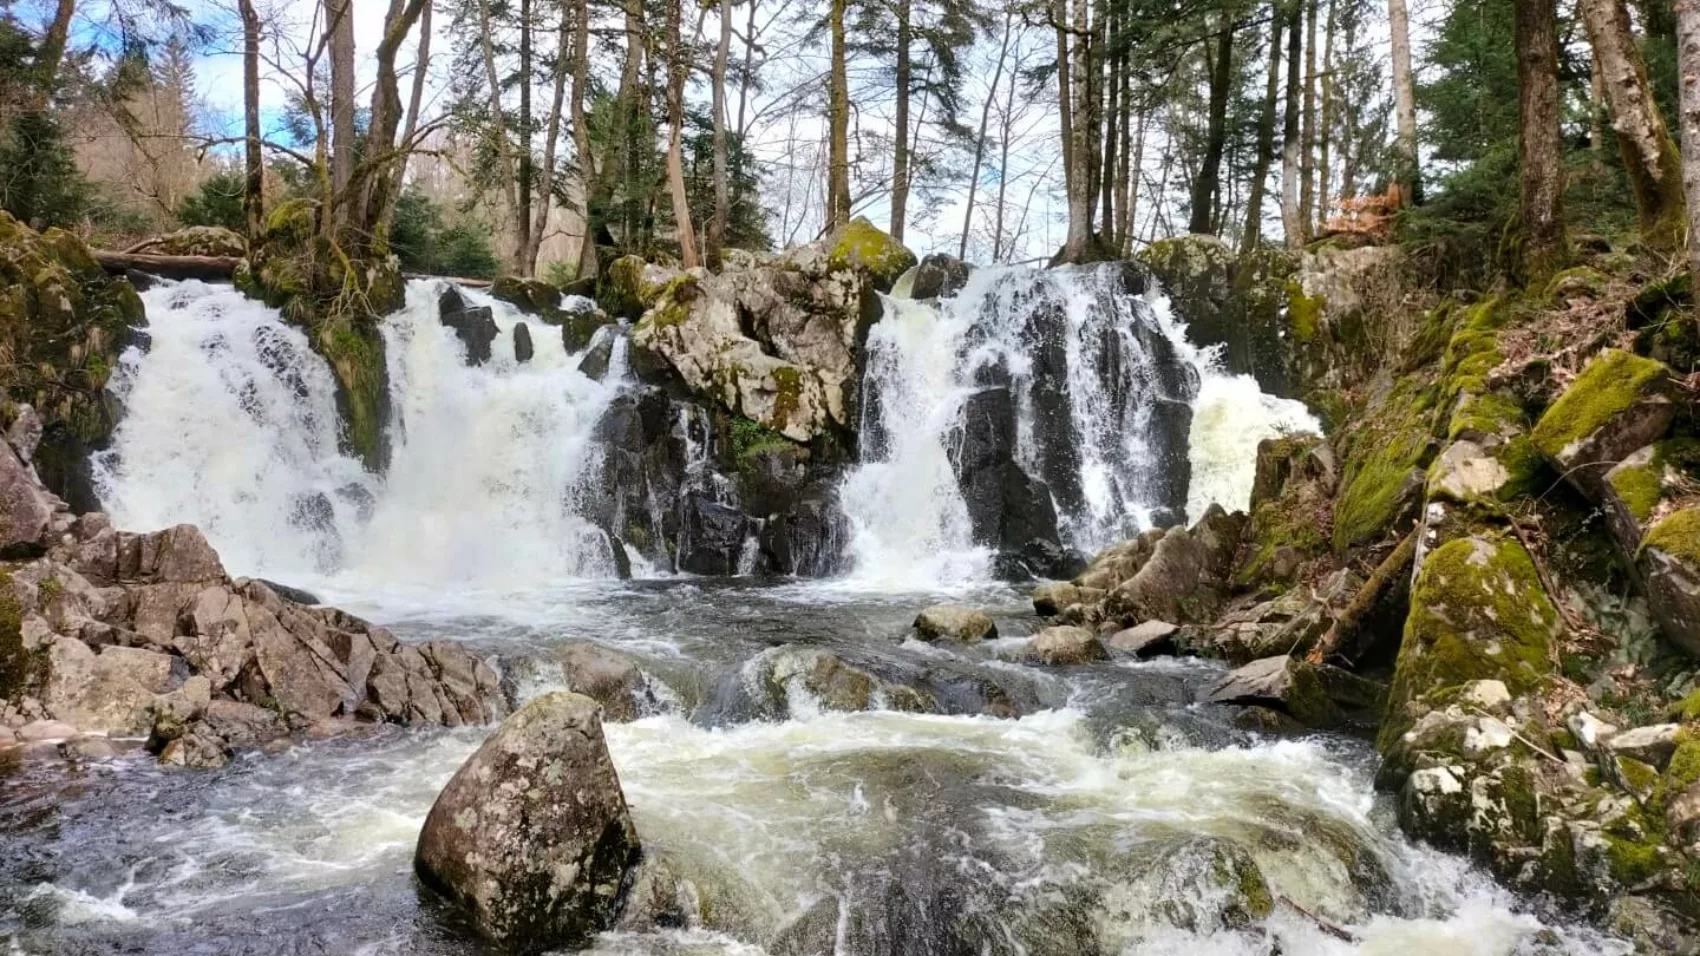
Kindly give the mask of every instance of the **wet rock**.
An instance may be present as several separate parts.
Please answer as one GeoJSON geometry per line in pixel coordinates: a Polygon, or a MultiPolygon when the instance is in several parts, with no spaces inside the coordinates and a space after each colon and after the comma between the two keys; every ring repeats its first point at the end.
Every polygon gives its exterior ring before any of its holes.
{"type": "Polygon", "coordinates": [[[972,267],[956,258],[945,253],[932,253],[922,258],[915,269],[909,290],[909,297],[918,300],[934,299],[955,294],[965,286],[972,271],[972,267]]]}
{"type": "Polygon", "coordinates": [[[639,842],[602,735],[599,706],[588,697],[557,692],[535,700],[511,716],[455,774],[429,811],[416,848],[415,868],[423,884],[466,909],[476,926],[500,945],[519,952],[582,946],[613,923],[626,874],[638,862],[639,842]]]}
{"type": "Polygon", "coordinates": [[[115,758],[123,752],[117,744],[105,737],[99,736],[83,735],[60,744],[60,753],[68,759],[83,761],[101,761],[115,758]]]}
{"type": "Polygon", "coordinates": [[[55,514],[68,511],[64,503],[41,486],[25,462],[10,444],[0,444],[0,557],[18,558],[38,554],[47,546],[55,514]]]}
{"type": "Polygon", "coordinates": [[[1138,871],[1127,890],[1105,900],[1111,919],[1136,931],[1150,932],[1163,925],[1205,936],[1247,927],[1270,916],[1275,902],[1264,876],[1249,852],[1234,842],[1211,837],[1192,837],[1169,841],[1144,849],[1138,871]]]}
{"type": "Polygon", "coordinates": [[[1176,638],[1180,629],[1175,625],[1162,621],[1153,620],[1113,633],[1105,642],[1112,655],[1146,658],[1176,653],[1176,638]]]}
{"type": "Polygon", "coordinates": [[[681,526],[681,545],[678,561],[679,569],[689,573],[719,576],[738,575],[745,548],[752,530],[749,518],[738,508],[691,494],[684,502],[681,526]]]}
{"type": "Polygon", "coordinates": [[[288,601],[298,604],[311,606],[322,604],[321,600],[311,592],[266,579],[257,579],[280,597],[288,601]]]}
{"type": "Polygon", "coordinates": [[[1669,764],[1672,757],[1676,752],[1681,739],[1682,729],[1680,724],[1660,724],[1640,727],[1612,735],[1605,742],[1605,748],[1614,755],[1633,759],[1661,771],[1669,764]]]}
{"type": "Polygon", "coordinates": [[[997,628],[991,617],[982,611],[958,605],[934,605],[922,610],[913,622],[913,626],[920,639],[928,641],[943,639],[967,643],[972,643],[997,637],[997,628]]]}
{"type": "Polygon", "coordinates": [[[1284,655],[1257,660],[1237,668],[1209,689],[1206,699],[1211,703],[1263,707],[1278,710],[1309,727],[1322,728],[1337,726],[1346,720],[1349,713],[1361,714],[1378,711],[1382,698],[1380,686],[1329,665],[1309,663],[1284,655]]]}
{"type": "Polygon", "coordinates": [[[573,692],[591,698],[602,706],[605,719],[614,722],[628,722],[658,710],[659,702],[646,676],[630,656],[596,644],[580,643],[561,648],[553,655],[561,665],[566,686],[573,692]]]}
{"type": "Polygon", "coordinates": [[[1023,655],[1028,660],[1050,666],[1083,664],[1107,660],[1108,654],[1096,635],[1084,628],[1071,626],[1056,626],[1042,630],[1032,638],[1023,655]]]}
{"type": "Polygon", "coordinates": [[[1213,505],[1192,529],[1172,528],[1157,542],[1150,557],[1130,579],[1117,586],[1106,598],[1106,616],[1132,623],[1152,619],[1189,623],[1209,618],[1222,601],[1246,517],[1240,514],[1230,515],[1213,505]]]}
{"type": "Polygon", "coordinates": [[[74,725],[58,720],[37,720],[26,724],[16,730],[16,737],[20,742],[29,743],[68,740],[78,735],[78,730],[74,725]]]}
{"type": "Polygon", "coordinates": [[[468,307],[459,311],[443,313],[440,318],[441,323],[452,330],[463,345],[466,364],[470,366],[480,366],[492,358],[492,346],[500,331],[493,318],[492,310],[488,307],[468,307]]]}
{"type": "Polygon", "coordinates": [[[678,876],[676,869],[664,854],[646,848],[631,877],[630,884],[623,897],[619,915],[612,928],[618,932],[653,932],[657,930],[683,928],[699,924],[702,918],[702,908],[692,884],[678,876]]]}
{"type": "Polygon", "coordinates": [[[788,710],[807,709],[811,704],[826,710],[856,712],[874,709],[889,709],[916,712],[931,712],[937,707],[930,695],[908,685],[886,681],[830,652],[818,649],[786,647],[772,653],[766,657],[765,681],[770,696],[788,710]]]}
{"type": "Polygon", "coordinates": [[[534,351],[532,340],[529,329],[524,322],[515,322],[512,335],[515,360],[520,363],[528,362],[533,357],[534,351]]]}
{"type": "Polygon", "coordinates": [[[609,326],[606,331],[599,332],[592,340],[579,362],[578,368],[581,373],[595,381],[603,381],[607,375],[611,364],[616,343],[625,333],[617,327],[609,326]]]}
{"type": "Polygon", "coordinates": [[[158,754],[159,761],[163,766],[197,770],[216,770],[228,765],[233,758],[233,753],[227,743],[219,737],[198,733],[188,733],[165,744],[158,754]]]}

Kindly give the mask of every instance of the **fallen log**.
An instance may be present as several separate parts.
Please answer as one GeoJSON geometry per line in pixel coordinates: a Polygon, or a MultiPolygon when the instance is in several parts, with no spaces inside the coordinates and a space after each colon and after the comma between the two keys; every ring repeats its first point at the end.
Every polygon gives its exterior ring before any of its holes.
{"type": "Polygon", "coordinates": [[[94,257],[108,273],[120,275],[132,270],[171,279],[230,280],[237,264],[243,260],[238,257],[197,256],[118,252],[106,250],[93,250],[94,257]]]}
{"type": "MultiPolygon", "coordinates": [[[[1329,657],[1342,652],[1344,645],[1355,638],[1363,621],[1388,592],[1392,590],[1414,561],[1419,530],[1414,528],[1380,564],[1344,610],[1335,620],[1323,637],[1310,651],[1306,658],[1309,663],[1322,663],[1329,657]]],[[[1350,657],[1357,656],[1349,653],[1342,656],[1350,657]]]]}

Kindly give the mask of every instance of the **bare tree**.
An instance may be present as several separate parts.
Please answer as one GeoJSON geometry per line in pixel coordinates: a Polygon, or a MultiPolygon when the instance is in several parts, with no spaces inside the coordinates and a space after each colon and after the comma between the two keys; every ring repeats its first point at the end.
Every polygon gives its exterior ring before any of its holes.
{"type": "Polygon", "coordinates": [[[713,175],[714,209],[707,233],[706,258],[710,268],[719,268],[730,215],[730,195],[728,149],[726,76],[733,30],[731,0],[720,0],[718,13],[719,35],[711,77],[713,124],[713,175]]]}
{"type": "Polygon", "coordinates": [[[1392,71],[1397,123],[1397,153],[1401,164],[1400,177],[1406,180],[1405,186],[1415,195],[1420,193],[1420,172],[1418,158],[1414,78],[1412,69],[1407,0],[1388,0],[1392,71]]]}
{"type": "Polygon", "coordinates": [[[1683,177],[1686,193],[1686,215],[1689,239],[1688,250],[1691,276],[1700,280],[1700,0],[1676,0],[1680,106],[1679,124],[1682,147],[1683,177]]]}
{"type": "Polygon", "coordinates": [[[1597,60],[1598,72],[1626,170],[1635,194],[1643,242],[1654,248],[1671,249],[1681,243],[1684,217],[1680,156],[1668,133],[1653,96],[1644,60],[1634,37],[1627,8],[1622,0],[1580,0],[1579,4],[1597,60]]]}
{"type": "Polygon", "coordinates": [[[830,15],[831,49],[829,107],[829,163],[827,183],[827,228],[832,229],[849,222],[851,206],[848,143],[849,111],[845,24],[847,0],[831,0],[830,15]]]}
{"type": "Polygon", "coordinates": [[[667,170],[677,237],[681,252],[681,263],[686,270],[700,265],[685,183],[682,154],[682,136],[684,119],[683,98],[689,55],[681,40],[682,0],[669,0],[667,18],[667,39],[669,46],[668,113],[670,130],[667,157],[667,170]]]}
{"type": "Polygon", "coordinates": [[[243,26],[245,169],[244,209],[247,237],[250,243],[257,242],[263,233],[264,173],[260,111],[260,56],[261,22],[252,0],[240,0],[239,9],[243,26]]]}
{"type": "Polygon", "coordinates": [[[1558,75],[1558,45],[1555,0],[1514,0],[1515,35],[1519,80],[1521,207],[1524,270],[1532,277],[1542,276],[1560,265],[1565,255],[1565,236],[1562,206],[1563,182],[1558,75]]]}

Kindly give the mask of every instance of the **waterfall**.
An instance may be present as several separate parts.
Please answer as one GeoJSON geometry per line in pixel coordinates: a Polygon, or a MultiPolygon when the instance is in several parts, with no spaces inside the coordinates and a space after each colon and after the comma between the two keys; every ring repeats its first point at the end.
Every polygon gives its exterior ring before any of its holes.
{"type": "Polygon", "coordinates": [[[335,574],[338,586],[381,589],[402,584],[513,588],[570,578],[611,576],[615,569],[606,536],[584,517],[580,499],[599,476],[600,452],[593,429],[619,388],[620,349],[605,384],[583,375],[553,328],[531,322],[535,354],[526,364],[514,360],[513,328],[523,317],[506,304],[469,292],[473,305],[489,305],[499,331],[489,363],[469,369],[459,341],[438,319],[437,283],[410,282],[405,310],[383,322],[392,401],[392,462],[385,476],[372,475],[339,450],[333,376],[301,330],[227,286],[166,283],[144,294],[152,347],[126,353],[111,388],[127,410],[110,448],[94,460],[96,486],[120,527],[153,528],[186,521],[201,525],[234,573],[261,573],[310,582],[335,574]]]}
{"type": "Polygon", "coordinates": [[[1051,528],[1061,547],[1086,555],[1147,528],[1198,516],[1213,501],[1235,510],[1248,507],[1258,441],[1290,430],[1321,431],[1302,404],[1263,394],[1250,377],[1223,374],[1214,349],[1195,347],[1161,293],[1132,265],[1120,263],[1059,269],[999,268],[978,270],[960,293],[933,303],[887,298],[883,317],[870,331],[863,387],[862,456],[839,490],[852,531],[853,577],[874,586],[956,585],[981,578],[993,568],[994,552],[1020,547],[1035,529],[1051,528]]]}

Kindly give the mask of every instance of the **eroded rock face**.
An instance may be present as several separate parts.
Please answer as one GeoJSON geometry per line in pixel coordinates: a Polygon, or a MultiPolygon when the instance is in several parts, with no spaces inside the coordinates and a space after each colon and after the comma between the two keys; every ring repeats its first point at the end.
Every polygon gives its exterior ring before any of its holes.
{"type": "Polygon", "coordinates": [[[457,772],[438,797],[426,819],[416,850],[415,869],[423,883],[466,909],[480,930],[504,947],[522,953],[581,946],[614,922],[625,874],[639,859],[639,841],[603,739],[599,705],[589,698],[567,692],[540,697],[513,714],[457,772]]]}

